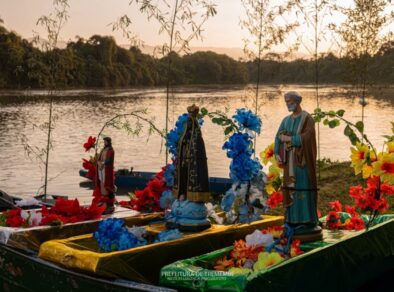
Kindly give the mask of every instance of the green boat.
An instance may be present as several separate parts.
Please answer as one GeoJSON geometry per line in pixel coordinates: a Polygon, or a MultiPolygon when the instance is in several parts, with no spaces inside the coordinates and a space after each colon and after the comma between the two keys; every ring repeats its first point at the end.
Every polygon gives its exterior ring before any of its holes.
{"type": "Polygon", "coordinates": [[[392,288],[392,274],[394,270],[394,215],[382,215],[375,226],[371,227],[368,231],[354,231],[342,230],[336,231],[324,230],[324,240],[315,242],[302,244],[301,248],[304,253],[263,270],[246,274],[234,274],[213,270],[216,260],[222,258],[232,251],[233,247],[231,246],[202,255],[178,261],[162,268],[161,273],[160,284],[165,286],[184,291],[306,291],[367,291],[392,291],[391,288],[382,289],[389,284],[392,288]]]}

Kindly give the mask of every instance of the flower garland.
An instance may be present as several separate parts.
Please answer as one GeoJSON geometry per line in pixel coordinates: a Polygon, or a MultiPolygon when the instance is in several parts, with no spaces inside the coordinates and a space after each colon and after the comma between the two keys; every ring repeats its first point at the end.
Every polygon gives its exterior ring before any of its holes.
{"type": "Polygon", "coordinates": [[[171,188],[171,179],[169,180],[170,175],[169,173],[173,169],[167,166],[162,168],[162,170],[156,174],[152,180],[148,182],[146,187],[142,190],[137,190],[133,193],[129,193],[130,197],[130,201],[122,201],[118,203],[122,206],[133,209],[138,211],[147,213],[154,212],[159,212],[165,209],[164,203],[162,199],[163,194],[167,199],[171,188]]]}
{"type": "Polygon", "coordinates": [[[151,241],[146,240],[148,236],[145,227],[139,227],[127,228],[124,219],[112,218],[100,221],[97,231],[93,233],[93,237],[97,242],[101,250],[108,252],[130,249],[140,246],[144,246],[150,243],[163,242],[178,239],[182,237],[182,234],[177,229],[159,232],[155,239],[151,241]]]}
{"type": "Polygon", "coordinates": [[[228,190],[222,200],[221,207],[226,213],[227,222],[232,223],[238,220],[242,223],[246,223],[260,219],[260,215],[266,208],[266,201],[263,187],[264,183],[263,180],[265,175],[262,171],[262,167],[257,158],[253,160],[252,156],[254,152],[253,147],[253,133],[259,134],[260,132],[262,123],[259,117],[249,110],[244,109],[237,109],[233,119],[225,118],[223,114],[220,114],[220,118],[213,118],[212,121],[217,124],[226,126],[225,134],[233,133],[224,144],[222,148],[226,151],[227,157],[232,159],[230,166],[230,177],[233,181],[233,185],[232,189],[228,190]]]}
{"type": "MultiPolygon", "coordinates": [[[[246,236],[245,240],[239,240],[234,242],[232,251],[222,258],[219,258],[214,264],[214,269],[220,271],[226,271],[232,274],[248,274],[262,270],[264,270],[283,261],[288,258],[294,257],[303,253],[303,252],[300,248],[300,240],[293,240],[290,246],[290,250],[288,254],[275,251],[267,251],[268,247],[274,243],[274,238],[273,234],[277,235],[279,231],[283,232],[283,227],[275,226],[262,230],[263,231],[255,230],[253,233],[246,236]]],[[[287,244],[287,238],[281,238],[281,239],[278,245],[283,249],[287,244]]]]}
{"type": "Polygon", "coordinates": [[[346,212],[351,216],[344,219],[340,214],[342,211],[342,204],[338,201],[334,201],[329,203],[332,210],[327,214],[326,221],[326,228],[333,230],[341,229],[352,230],[359,230],[364,229],[369,222],[365,222],[359,215],[359,213],[355,210],[358,209],[362,212],[375,212],[382,213],[386,212],[389,206],[388,202],[385,196],[389,196],[394,194],[394,186],[387,183],[381,183],[379,177],[374,176],[367,179],[367,187],[363,188],[362,186],[352,186],[349,190],[349,194],[355,202],[355,206],[350,206],[346,205],[345,208],[346,212]],[[376,192],[379,192],[380,196],[376,197],[376,192]]]}
{"type": "Polygon", "coordinates": [[[99,207],[94,204],[88,207],[80,206],[78,199],[72,200],[66,200],[62,198],[58,198],[55,202],[54,206],[50,208],[44,206],[39,210],[22,210],[21,208],[17,208],[4,212],[0,216],[0,226],[19,228],[26,228],[35,226],[54,225],[60,225],[70,223],[82,222],[83,221],[99,219],[104,211],[105,207],[99,207]]]}

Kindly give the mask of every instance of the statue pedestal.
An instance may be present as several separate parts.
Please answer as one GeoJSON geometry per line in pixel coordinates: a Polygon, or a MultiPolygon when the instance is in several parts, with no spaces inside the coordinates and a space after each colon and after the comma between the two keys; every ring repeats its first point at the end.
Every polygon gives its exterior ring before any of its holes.
{"type": "Polygon", "coordinates": [[[322,228],[319,226],[313,226],[315,227],[310,227],[302,228],[298,230],[295,230],[294,234],[292,238],[300,240],[302,244],[303,243],[317,241],[322,240],[323,238],[322,228]]]}
{"type": "Polygon", "coordinates": [[[192,232],[196,232],[204,230],[211,227],[211,223],[207,218],[207,210],[204,203],[199,203],[186,200],[187,201],[182,201],[176,200],[172,205],[171,209],[171,213],[167,216],[166,221],[166,227],[169,229],[173,229],[177,228],[181,231],[192,232]]]}

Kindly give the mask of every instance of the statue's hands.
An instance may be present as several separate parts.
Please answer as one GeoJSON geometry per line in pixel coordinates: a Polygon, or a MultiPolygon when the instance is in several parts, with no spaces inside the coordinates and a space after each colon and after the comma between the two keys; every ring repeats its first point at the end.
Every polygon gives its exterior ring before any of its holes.
{"type": "Polygon", "coordinates": [[[281,159],[279,155],[275,155],[276,160],[281,166],[283,164],[281,159]]]}
{"type": "Polygon", "coordinates": [[[291,140],[291,136],[286,135],[282,134],[279,136],[280,141],[283,142],[290,142],[291,140]]]}

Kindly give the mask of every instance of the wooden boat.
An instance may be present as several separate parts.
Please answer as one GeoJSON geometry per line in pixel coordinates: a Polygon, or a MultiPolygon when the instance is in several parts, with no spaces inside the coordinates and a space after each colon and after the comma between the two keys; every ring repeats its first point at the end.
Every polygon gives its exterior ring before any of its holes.
{"type": "Polygon", "coordinates": [[[176,289],[192,291],[324,291],[384,291],[392,285],[392,274],[394,270],[394,214],[381,216],[379,223],[368,230],[353,231],[345,230],[330,231],[324,230],[324,238],[320,241],[301,244],[302,254],[257,272],[253,272],[248,275],[216,271],[213,268],[217,259],[225,257],[233,250],[232,246],[191,258],[180,260],[161,269],[160,285],[176,289]]]}
{"type": "MultiPolygon", "coordinates": [[[[249,225],[214,227],[213,230],[197,234],[189,234],[183,239],[159,243],[140,248],[136,251],[130,250],[132,256],[137,258],[132,264],[132,268],[136,270],[145,280],[134,280],[137,274],[129,275],[125,273],[120,275],[116,272],[126,269],[122,272],[127,272],[130,267],[118,264],[122,262],[117,256],[121,253],[128,253],[129,250],[113,253],[117,255],[110,262],[115,263],[114,273],[107,273],[98,269],[95,273],[82,268],[72,268],[64,262],[56,264],[38,257],[36,252],[31,252],[0,244],[0,291],[7,291],[85,291],[164,291],[176,291],[165,287],[161,287],[157,285],[160,268],[164,265],[181,258],[199,254],[228,244],[234,240],[242,237],[253,229],[280,224],[283,222],[283,217],[273,216],[269,216],[265,219],[249,225]]],[[[164,224],[155,224],[150,227],[151,232],[157,232],[164,228],[164,224]]],[[[70,238],[78,238],[85,239],[89,234],[70,238]]],[[[108,257],[103,255],[105,262],[108,257]]],[[[68,243],[68,238],[63,241],[68,243]]],[[[91,252],[87,250],[81,253],[91,252]]]]}
{"type": "MultiPolygon", "coordinates": [[[[150,172],[131,172],[123,170],[118,170],[115,174],[115,185],[119,188],[127,188],[131,190],[137,189],[141,189],[145,188],[149,180],[153,178],[156,173],[150,172]]],[[[209,181],[210,185],[210,191],[214,193],[225,193],[232,185],[232,181],[228,178],[210,177],[209,181]]],[[[86,178],[87,171],[81,169],[79,172],[80,176],[86,178]]]]}

